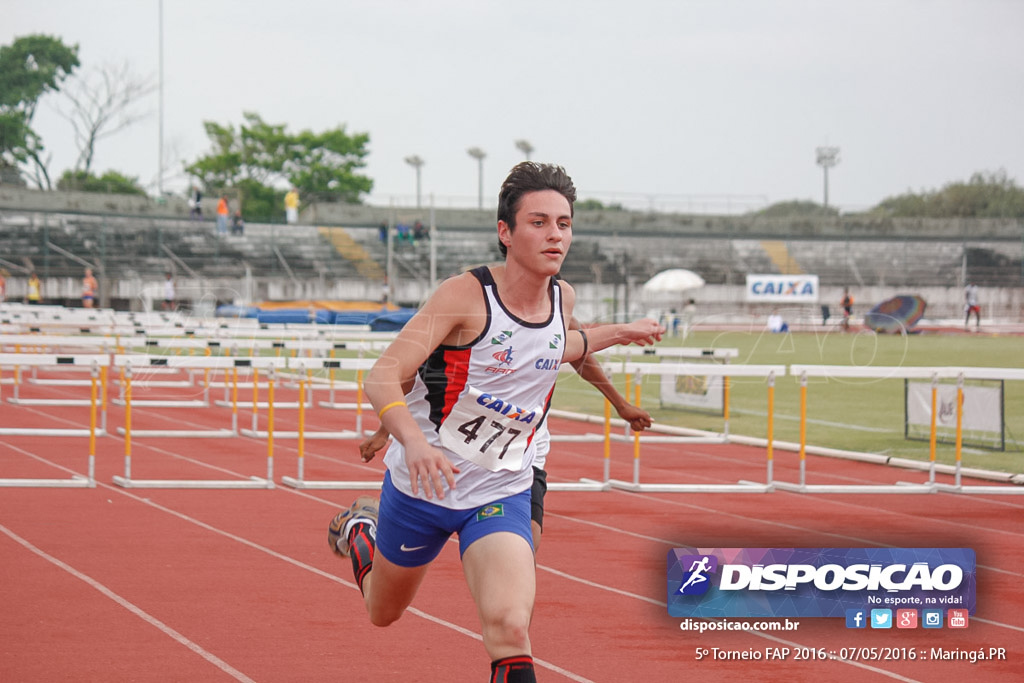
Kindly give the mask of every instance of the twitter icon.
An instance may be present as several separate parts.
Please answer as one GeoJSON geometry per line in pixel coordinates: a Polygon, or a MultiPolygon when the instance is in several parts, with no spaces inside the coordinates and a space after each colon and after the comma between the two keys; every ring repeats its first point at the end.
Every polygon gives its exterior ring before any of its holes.
{"type": "Polygon", "coordinates": [[[871,609],[871,627],[877,629],[888,629],[892,628],[892,611],[889,609],[871,609]]]}

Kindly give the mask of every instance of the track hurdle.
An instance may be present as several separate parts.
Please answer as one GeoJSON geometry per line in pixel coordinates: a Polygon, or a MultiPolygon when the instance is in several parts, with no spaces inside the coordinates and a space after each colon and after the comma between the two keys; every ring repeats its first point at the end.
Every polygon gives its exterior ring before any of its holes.
{"type": "MultiPolygon", "coordinates": [[[[688,429],[661,427],[657,430],[663,434],[658,436],[636,433],[630,436],[612,435],[613,439],[621,441],[631,440],[633,444],[633,480],[629,482],[612,479],[607,482],[614,488],[636,492],[750,493],[766,493],[773,490],[771,449],[766,460],[766,482],[762,484],[749,481],[741,481],[736,484],[710,484],[644,483],[640,482],[641,456],[641,443],[681,444],[723,444],[728,442],[728,436],[703,433],[688,429]]],[[[644,375],[701,375],[720,376],[724,381],[731,377],[752,377],[767,380],[769,406],[773,404],[774,377],[785,374],[786,367],[782,365],[717,365],[690,363],[641,363],[627,362],[607,365],[605,369],[606,374],[618,370],[632,375],[636,394],[633,404],[641,406],[640,389],[644,375]]],[[[726,391],[724,417],[728,420],[728,391],[726,391]]],[[[768,424],[772,424],[773,416],[769,411],[768,424]]]]}
{"type": "MultiPolygon", "coordinates": [[[[193,357],[163,357],[124,355],[113,358],[115,366],[124,368],[126,381],[125,388],[125,425],[123,429],[125,446],[125,457],[124,476],[114,475],[114,483],[126,488],[233,489],[270,489],[275,487],[273,471],[273,368],[283,365],[283,359],[269,358],[193,357]],[[171,364],[181,367],[206,368],[215,367],[268,367],[271,374],[271,406],[268,417],[269,431],[266,478],[252,476],[247,479],[219,480],[201,480],[131,479],[131,452],[133,432],[131,428],[132,388],[131,380],[133,363],[148,363],[156,366],[171,364]]],[[[150,430],[149,435],[167,435],[161,430],[150,430]]],[[[175,437],[181,434],[168,434],[175,437]]]]}
{"type": "MultiPolygon", "coordinates": [[[[800,473],[798,482],[776,482],[776,488],[804,493],[933,493],[937,491],[971,494],[1024,495],[1024,486],[962,486],[962,448],[963,388],[965,379],[992,380],[1024,380],[1024,369],[980,367],[924,367],[795,365],[790,365],[790,374],[800,379],[800,473]],[[932,383],[932,403],[930,432],[929,481],[921,484],[901,482],[891,485],[880,484],[856,485],[810,485],[806,483],[806,453],[810,451],[806,443],[807,377],[879,379],[930,379],[932,383]],[[936,394],[939,379],[957,379],[955,464],[952,469],[955,480],[953,486],[935,482],[936,465],[936,394]]],[[[875,462],[913,468],[920,467],[921,462],[878,455],[875,462]]],[[[818,448],[813,451],[826,455],[845,455],[833,449],[818,448]]],[[[1015,483],[1014,476],[1008,473],[1002,483],[1015,483]]]]}
{"type": "MultiPolygon", "coordinates": [[[[255,357],[201,356],[155,356],[133,355],[114,355],[113,366],[122,370],[124,375],[122,403],[125,407],[125,426],[116,430],[127,438],[130,425],[131,410],[133,406],[182,408],[208,407],[208,401],[143,400],[137,401],[132,399],[133,373],[135,368],[223,369],[230,369],[236,372],[238,368],[280,367],[284,365],[284,359],[255,357]]],[[[136,430],[131,434],[136,437],[228,438],[238,435],[237,412],[237,400],[231,404],[232,410],[232,424],[230,429],[224,428],[213,430],[136,430]]]]}
{"type": "MultiPolygon", "coordinates": [[[[357,401],[353,405],[356,412],[356,430],[339,432],[304,432],[304,411],[300,407],[299,420],[299,430],[294,437],[298,438],[297,477],[284,476],[281,480],[283,484],[299,489],[380,489],[381,481],[308,480],[304,476],[304,442],[306,438],[349,439],[362,439],[365,435],[362,424],[362,413],[364,405],[362,401],[362,381],[357,382],[357,401]]],[[[314,369],[331,369],[355,370],[360,373],[371,368],[376,359],[359,358],[355,359],[294,358],[289,360],[288,369],[308,372],[314,369]]],[[[285,433],[287,439],[293,433],[285,433]]]]}
{"type": "MultiPolygon", "coordinates": [[[[104,433],[97,429],[97,416],[98,386],[101,367],[105,369],[109,364],[109,355],[99,355],[64,356],[49,354],[14,354],[19,364],[38,366],[83,366],[88,364],[91,374],[90,421],[88,430],[58,429],[0,428],[0,435],[55,436],[76,436],[87,435],[89,440],[88,453],[87,475],[74,474],[68,479],[40,478],[0,478],[0,487],[32,487],[95,488],[95,440],[97,435],[104,433]]],[[[10,354],[0,354],[0,365],[4,364],[10,354]]]]}
{"type": "MultiPolygon", "coordinates": [[[[106,397],[106,370],[111,362],[108,354],[43,354],[15,353],[13,354],[0,354],[0,368],[4,365],[15,365],[15,378],[13,396],[7,399],[10,404],[32,406],[93,406],[93,399],[31,399],[21,398],[19,392],[21,367],[31,367],[35,369],[41,367],[84,368],[91,369],[93,362],[104,371],[100,375],[103,385],[102,397],[106,397]]],[[[0,428],[0,435],[73,436],[87,436],[89,432],[84,429],[38,429],[0,428]]],[[[102,427],[98,434],[105,435],[106,415],[106,400],[101,401],[102,418],[102,427]]]]}
{"type": "MultiPolygon", "coordinates": [[[[340,359],[295,357],[287,359],[286,368],[297,373],[290,378],[299,380],[300,395],[306,392],[311,379],[309,375],[313,370],[356,370],[361,373],[371,368],[376,359],[340,359]]],[[[363,434],[362,423],[364,407],[372,410],[372,406],[359,400],[362,396],[362,385],[360,381],[357,385],[357,403],[342,404],[356,411],[356,430],[347,430],[327,432],[304,432],[305,406],[312,405],[299,403],[300,431],[277,432],[276,437],[284,439],[349,439],[362,438],[363,434]]],[[[243,435],[261,438],[266,436],[265,432],[243,430],[243,435]]],[[[278,402],[276,406],[282,405],[278,402]]]]}
{"type": "MultiPolygon", "coordinates": [[[[108,353],[114,350],[117,342],[115,338],[101,337],[57,336],[37,334],[5,334],[0,339],[0,348],[13,346],[16,352],[34,351],[44,353],[58,353],[65,355],[88,353],[108,353]]],[[[32,376],[23,381],[27,383],[45,386],[90,386],[91,379],[47,378],[38,378],[36,365],[32,370],[32,376]]],[[[88,399],[26,399],[26,405],[88,405],[88,399]],[[42,401],[60,401],[58,402],[40,402],[42,401]]],[[[22,380],[20,373],[10,378],[0,378],[0,384],[20,384],[22,380]]],[[[107,366],[103,366],[101,370],[104,387],[107,380],[107,366]]],[[[77,370],[89,371],[87,367],[73,366],[77,370]]],[[[16,390],[13,402],[20,402],[16,390]]]]}

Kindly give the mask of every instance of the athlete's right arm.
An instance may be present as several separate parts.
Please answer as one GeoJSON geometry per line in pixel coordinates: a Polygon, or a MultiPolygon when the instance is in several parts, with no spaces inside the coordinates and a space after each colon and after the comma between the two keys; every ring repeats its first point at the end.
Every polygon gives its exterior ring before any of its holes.
{"type": "Polygon", "coordinates": [[[432,489],[440,499],[445,496],[442,480],[446,480],[450,489],[455,485],[454,474],[458,471],[440,449],[430,446],[420,428],[405,405],[403,386],[413,379],[416,372],[432,351],[443,343],[452,344],[463,343],[471,339],[481,311],[486,315],[481,289],[476,278],[468,273],[444,281],[416,315],[411,319],[374,365],[365,382],[366,394],[381,418],[384,428],[403,445],[413,493],[418,495],[419,485],[423,486],[425,497],[432,498],[432,489]]]}

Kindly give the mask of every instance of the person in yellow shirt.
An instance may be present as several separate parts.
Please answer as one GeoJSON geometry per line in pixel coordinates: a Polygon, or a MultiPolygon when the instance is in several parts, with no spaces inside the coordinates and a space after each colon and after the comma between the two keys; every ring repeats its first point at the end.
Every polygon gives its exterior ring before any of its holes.
{"type": "Polygon", "coordinates": [[[296,224],[298,220],[298,215],[299,195],[297,189],[293,186],[285,196],[284,201],[286,216],[286,222],[289,224],[296,224]]]}
{"type": "Polygon", "coordinates": [[[28,283],[27,303],[31,305],[37,305],[41,303],[41,283],[36,273],[33,271],[30,275],[28,283]]]}

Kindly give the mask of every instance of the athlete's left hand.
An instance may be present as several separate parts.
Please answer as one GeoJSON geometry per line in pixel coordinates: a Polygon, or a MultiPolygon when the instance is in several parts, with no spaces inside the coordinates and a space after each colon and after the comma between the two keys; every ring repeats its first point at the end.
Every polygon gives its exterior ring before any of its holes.
{"type": "Polygon", "coordinates": [[[625,338],[626,343],[634,343],[642,346],[651,345],[661,340],[666,330],[663,326],[653,319],[645,318],[625,325],[621,335],[625,338]]]}
{"type": "Polygon", "coordinates": [[[638,407],[631,404],[627,404],[617,410],[619,416],[630,424],[630,428],[635,432],[641,432],[652,426],[652,420],[650,414],[646,411],[638,407]]]}
{"type": "Polygon", "coordinates": [[[389,435],[386,429],[381,426],[376,432],[361,443],[358,446],[362,462],[369,462],[374,458],[378,451],[382,450],[387,444],[389,440],[389,435]]]}

